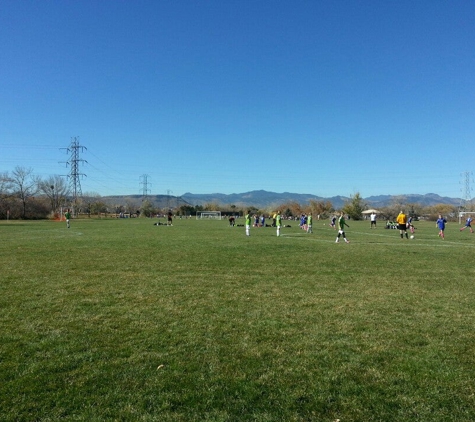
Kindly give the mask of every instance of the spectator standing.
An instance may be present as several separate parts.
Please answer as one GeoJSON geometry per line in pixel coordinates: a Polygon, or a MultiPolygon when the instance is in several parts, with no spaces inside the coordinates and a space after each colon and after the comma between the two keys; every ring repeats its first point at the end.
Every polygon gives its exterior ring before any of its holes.
{"type": "Polygon", "coordinates": [[[376,227],[376,213],[372,212],[370,216],[371,226],[371,230],[373,227],[373,225],[375,229],[376,227]]]}

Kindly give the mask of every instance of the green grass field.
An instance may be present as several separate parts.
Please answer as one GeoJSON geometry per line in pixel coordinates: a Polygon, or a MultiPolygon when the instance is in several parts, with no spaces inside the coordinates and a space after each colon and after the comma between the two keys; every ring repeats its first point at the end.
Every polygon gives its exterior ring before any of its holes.
{"type": "Polygon", "coordinates": [[[69,231],[64,222],[0,222],[0,421],[336,421],[475,421],[475,234],[460,231],[457,223],[448,223],[445,242],[438,238],[435,223],[418,222],[414,240],[400,240],[397,230],[370,230],[368,222],[351,222],[347,234],[351,244],[334,243],[336,232],[328,227],[328,222],[314,222],[314,234],[306,235],[295,221],[277,237],[273,228],[252,229],[250,238],[244,235],[244,227],[229,227],[227,221],[174,220],[174,227],[154,226],[150,219],[73,220],[69,231]]]}

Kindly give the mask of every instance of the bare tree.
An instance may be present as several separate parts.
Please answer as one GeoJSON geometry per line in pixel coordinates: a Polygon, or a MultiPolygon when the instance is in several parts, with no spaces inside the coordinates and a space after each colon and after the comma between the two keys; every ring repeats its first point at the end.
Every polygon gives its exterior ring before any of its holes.
{"type": "Polygon", "coordinates": [[[8,172],[6,172],[0,174],[0,196],[4,197],[8,195],[11,191],[12,183],[11,179],[9,176],[8,172]]]}
{"type": "Polygon", "coordinates": [[[41,192],[47,196],[51,204],[51,208],[54,213],[62,204],[65,204],[69,191],[68,185],[66,181],[62,176],[55,175],[43,180],[38,180],[38,187],[41,192]]]}
{"type": "Polygon", "coordinates": [[[34,196],[38,191],[38,179],[33,175],[33,171],[30,167],[29,169],[23,167],[17,166],[12,173],[11,179],[13,194],[21,200],[22,206],[22,219],[26,218],[26,206],[28,199],[34,196]]]}
{"type": "Polygon", "coordinates": [[[126,211],[127,212],[131,215],[136,212],[137,209],[138,211],[139,206],[135,200],[129,198],[127,200],[126,198],[126,203],[125,207],[126,211]]]}
{"type": "Polygon", "coordinates": [[[100,194],[96,192],[85,192],[82,197],[83,198],[78,198],[78,202],[76,204],[77,206],[81,205],[86,208],[83,211],[87,213],[90,217],[90,214],[96,212],[96,210],[101,207],[96,205],[99,203],[103,204],[100,200],[99,198],[101,198],[100,194]]]}
{"type": "Polygon", "coordinates": [[[333,208],[331,201],[327,201],[319,200],[321,201],[314,200],[310,200],[309,203],[309,210],[306,212],[311,212],[316,216],[320,215],[322,217],[320,218],[325,218],[332,212],[333,208]]]}
{"type": "Polygon", "coordinates": [[[0,174],[0,218],[5,218],[9,215],[10,211],[9,201],[11,196],[11,180],[7,172],[0,174]]]}

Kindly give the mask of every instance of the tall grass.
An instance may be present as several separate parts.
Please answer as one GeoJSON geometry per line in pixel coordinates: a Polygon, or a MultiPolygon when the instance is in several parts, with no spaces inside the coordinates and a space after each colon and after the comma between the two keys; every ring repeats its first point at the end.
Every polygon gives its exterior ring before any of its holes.
{"type": "Polygon", "coordinates": [[[57,222],[0,222],[0,419],[7,421],[107,420],[178,421],[416,421],[475,421],[475,339],[474,234],[459,232],[457,224],[448,224],[445,241],[438,238],[435,224],[420,222],[414,240],[400,240],[397,230],[370,230],[368,222],[350,222],[349,244],[334,244],[336,232],[318,220],[309,236],[294,225],[277,238],[274,228],[255,228],[247,238],[242,227],[229,227],[226,221],[175,220],[173,227],[157,226],[147,219],[73,220],[71,230],[57,222]]]}

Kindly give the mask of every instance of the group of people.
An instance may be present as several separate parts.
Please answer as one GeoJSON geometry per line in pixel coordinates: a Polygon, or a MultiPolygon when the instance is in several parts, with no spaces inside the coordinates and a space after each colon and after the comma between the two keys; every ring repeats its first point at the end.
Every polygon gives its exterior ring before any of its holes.
{"type": "MultiPolygon", "coordinates": [[[[337,215],[332,216],[330,220],[330,227],[338,230],[338,234],[334,243],[338,243],[342,236],[346,244],[349,243],[345,233],[344,228],[349,226],[346,222],[345,217],[342,211],[337,219],[337,215]]],[[[401,239],[409,237],[407,232],[408,228],[414,234],[414,227],[412,223],[412,217],[407,218],[406,214],[401,210],[396,219],[397,227],[400,233],[401,239]]],[[[253,227],[265,227],[265,218],[263,214],[260,218],[257,214],[251,217],[249,210],[245,216],[245,224],[246,236],[250,236],[250,230],[253,217],[254,221],[253,227]]],[[[300,220],[300,228],[304,230],[308,233],[313,233],[313,220],[312,213],[307,214],[302,214],[300,220]]],[[[435,224],[439,231],[438,236],[445,240],[445,229],[447,221],[440,213],[435,224]]],[[[279,237],[282,225],[282,218],[280,212],[276,212],[273,216],[273,220],[272,227],[275,227],[279,237]]],[[[472,234],[474,232],[471,226],[472,218],[469,216],[466,220],[464,227],[459,229],[462,231],[468,228],[472,234]]],[[[68,229],[70,227],[71,211],[67,209],[64,215],[68,229]]],[[[372,213],[370,217],[371,223],[371,229],[376,226],[376,214],[372,213]]],[[[172,225],[172,214],[170,211],[167,216],[167,225],[172,225]]],[[[236,220],[232,215],[229,219],[230,225],[234,226],[236,220]]]]}
{"type": "MultiPolygon", "coordinates": [[[[345,242],[346,243],[350,243],[346,236],[345,230],[345,226],[349,227],[345,220],[344,214],[345,213],[341,212],[338,221],[338,234],[336,238],[335,243],[339,242],[342,236],[345,242]]],[[[309,234],[313,233],[313,217],[311,213],[307,214],[302,214],[300,221],[300,228],[304,230],[309,234]]],[[[282,225],[282,218],[280,212],[276,212],[273,216],[273,227],[276,227],[276,235],[280,237],[280,233],[282,225]]],[[[250,236],[250,232],[252,221],[252,217],[249,211],[245,214],[245,230],[246,236],[250,236]]],[[[337,218],[335,215],[332,220],[334,225],[337,218]]]]}
{"type": "MultiPolygon", "coordinates": [[[[442,238],[443,239],[445,238],[444,229],[445,231],[445,226],[447,222],[445,218],[444,218],[439,214],[437,222],[436,220],[436,225],[439,230],[438,236],[442,238]]],[[[473,233],[473,230],[471,226],[472,220],[473,219],[469,216],[465,221],[465,225],[461,228],[460,227],[460,231],[463,231],[468,228],[470,231],[470,233],[473,233]]]]}
{"type": "MultiPolygon", "coordinates": [[[[409,239],[408,230],[413,234],[415,229],[412,223],[412,217],[408,218],[406,214],[401,210],[396,218],[397,228],[399,230],[401,239],[405,238],[409,239]]],[[[336,215],[332,216],[330,222],[330,227],[339,230],[336,238],[335,243],[339,242],[342,236],[346,244],[350,241],[346,238],[345,227],[350,227],[347,223],[343,212],[342,211],[337,219],[336,215]]],[[[312,213],[307,214],[302,214],[300,218],[300,228],[304,230],[308,233],[313,233],[312,226],[312,213]]],[[[444,230],[447,223],[447,220],[439,214],[436,224],[439,230],[438,236],[445,240],[444,230]]],[[[273,217],[273,226],[275,226],[277,230],[277,236],[280,236],[280,232],[282,224],[281,214],[278,211],[273,217]]],[[[246,236],[250,236],[251,220],[251,214],[248,212],[245,217],[246,236]]],[[[464,226],[459,230],[462,231],[469,227],[471,234],[473,230],[471,226],[472,218],[468,217],[464,226]]],[[[371,228],[376,227],[376,214],[372,213],[370,217],[371,221],[371,228]]]]}
{"type": "Polygon", "coordinates": [[[312,213],[307,214],[302,214],[300,218],[300,222],[299,226],[300,228],[308,233],[313,233],[313,228],[312,230],[313,222],[313,218],[312,213]]]}
{"type": "MultiPolygon", "coordinates": [[[[407,229],[409,228],[413,234],[414,232],[414,227],[412,224],[412,218],[407,219],[407,218],[403,211],[401,210],[396,220],[398,224],[398,228],[400,232],[401,239],[405,233],[405,237],[408,238],[407,229]]],[[[436,226],[439,231],[438,235],[441,239],[445,239],[445,229],[447,221],[440,213],[436,222],[436,226]]],[[[471,226],[472,219],[470,216],[466,219],[464,227],[460,228],[460,232],[468,228],[472,234],[473,230],[471,226]]]]}
{"type": "MultiPolygon", "coordinates": [[[[250,236],[250,231],[252,219],[254,219],[253,227],[265,227],[265,218],[263,214],[259,219],[258,215],[251,216],[250,211],[247,211],[245,218],[245,226],[246,236],[250,236]]],[[[272,218],[272,227],[276,227],[277,231],[277,236],[280,236],[280,232],[282,224],[282,218],[280,212],[275,212],[272,218]]]]}

